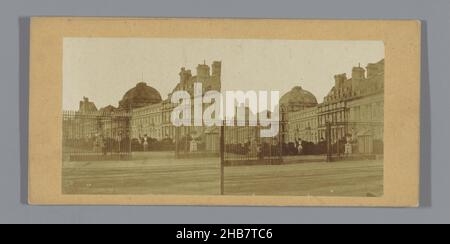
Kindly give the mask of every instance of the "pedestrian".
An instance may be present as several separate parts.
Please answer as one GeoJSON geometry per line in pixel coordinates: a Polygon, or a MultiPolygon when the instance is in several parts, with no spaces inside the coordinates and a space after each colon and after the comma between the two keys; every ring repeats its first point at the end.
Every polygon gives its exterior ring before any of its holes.
{"type": "Polygon", "coordinates": [[[298,155],[301,155],[303,152],[303,142],[301,138],[299,138],[297,142],[296,140],[297,144],[297,151],[298,155]]]}
{"type": "Polygon", "coordinates": [[[147,152],[148,150],[149,144],[149,140],[147,134],[145,134],[143,140],[143,146],[144,152],[147,152]]]}
{"type": "Polygon", "coordinates": [[[259,160],[263,160],[264,158],[262,145],[260,144],[258,144],[257,148],[257,152],[258,158],[259,160]]]}
{"type": "Polygon", "coordinates": [[[348,156],[352,154],[352,144],[349,142],[348,141],[345,145],[345,152],[346,156],[348,156]]]}

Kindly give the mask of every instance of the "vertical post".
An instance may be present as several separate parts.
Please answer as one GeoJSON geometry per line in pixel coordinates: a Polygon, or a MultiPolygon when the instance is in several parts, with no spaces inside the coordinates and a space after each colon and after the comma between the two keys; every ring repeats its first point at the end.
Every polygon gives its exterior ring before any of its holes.
{"type": "MultiPolygon", "coordinates": [[[[337,149],[337,154],[339,160],[340,158],[340,139],[341,139],[338,135],[337,139],[337,147],[336,145],[337,149]]],[[[339,130],[340,132],[340,128],[337,128],[338,132],[337,132],[339,136],[340,133],[339,130]]]]}
{"type": "Polygon", "coordinates": [[[269,158],[269,164],[272,165],[273,163],[273,149],[272,151],[273,145],[273,138],[272,136],[270,140],[269,155],[270,155],[269,158]]]}
{"type": "Polygon", "coordinates": [[[132,159],[132,143],[133,135],[132,137],[133,132],[132,131],[132,127],[131,114],[128,114],[127,121],[128,121],[127,125],[128,129],[128,135],[127,133],[129,144],[128,143],[129,148],[129,159],[132,159]]]}
{"type": "Polygon", "coordinates": [[[175,155],[177,159],[179,156],[179,151],[180,135],[180,127],[175,127],[175,155]]]}
{"type": "Polygon", "coordinates": [[[116,137],[118,141],[118,153],[120,159],[121,157],[121,149],[122,151],[121,138],[122,137],[121,130],[122,124],[121,117],[119,117],[115,120],[117,120],[117,126],[116,133],[117,133],[116,137]]]}
{"type": "MultiPolygon", "coordinates": [[[[109,133],[110,133],[108,141],[110,141],[110,145],[111,143],[109,150],[110,155],[112,155],[114,154],[114,150],[115,142],[114,144],[115,139],[114,132],[114,126],[116,121],[111,117],[109,117],[110,124],[109,129],[109,133]]],[[[104,115],[103,115],[103,116],[107,117],[104,115]]]]}
{"type": "Polygon", "coordinates": [[[225,138],[224,134],[225,130],[223,129],[226,127],[222,126],[220,128],[220,194],[223,195],[224,195],[224,174],[225,148],[225,138]]]}
{"type": "Polygon", "coordinates": [[[327,162],[331,162],[332,151],[332,147],[331,130],[331,124],[330,122],[326,122],[326,131],[327,149],[327,162]]]}
{"type": "Polygon", "coordinates": [[[283,162],[283,149],[284,139],[284,135],[282,138],[281,137],[279,141],[278,139],[278,143],[279,151],[278,160],[281,162],[279,163],[283,162]]]}

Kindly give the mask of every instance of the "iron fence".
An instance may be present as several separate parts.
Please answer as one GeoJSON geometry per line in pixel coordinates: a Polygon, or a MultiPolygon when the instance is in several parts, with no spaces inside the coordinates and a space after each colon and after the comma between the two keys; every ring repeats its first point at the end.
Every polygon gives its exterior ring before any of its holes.
{"type": "Polygon", "coordinates": [[[281,141],[278,137],[264,138],[260,137],[260,133],[261,127],[253,126],[224,126],[222,130],[223,136],[221,136],[223,148],[223,161],[226,166],[243,165],[266,164],[276,164],[282,162],[282,145],[281,141]]]}
{"type": "Polygon", "coordinates": [[[220,151],[219,140],[220,132],[218,127],[203,127],[185,126],[175,127],[175,153],[178,158],[203,157],[220,157],[220,151]]]}
{"type": "Polygon", "coordinates": [[[127,160],[131,158],[130,122],[131,118],[130,114],[125,112],[115,113],[89,112],[67,111],[63,111],[63,159],[71,161],[85,161],[108,160],[127,160]]]}

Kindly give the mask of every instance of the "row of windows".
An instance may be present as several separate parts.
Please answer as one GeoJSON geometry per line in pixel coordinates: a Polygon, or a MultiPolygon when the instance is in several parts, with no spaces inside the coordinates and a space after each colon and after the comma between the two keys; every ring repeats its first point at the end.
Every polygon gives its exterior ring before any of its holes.
{"type": "Polygon", "coordinates": [[[161,117],[157,116],[153,117],[149,117],[137,119],[132,120],[132,126],[136,126],[134,127],[140,126],[142,127],[148,125],[146,126],[150,125],[161,124],[162,120],[161,117]]]}
{"type": "Polygon", "coordinates": [[[159,113],[161,112],[160,109],[154,109],[148,110],[150,109],[146,109],[144,110],[140,110],[138,111],[134,110],[133,113],[134,116],[145,115],[159,113]]]}
{"type": "Polygon", "coordinates": [[[382,120],[384,116],[384,106],[383,102],[377,102],[377,103],[362,105],[354,107],[350,109],[350,120],[352,121],[356,121],[377,120],[382,120]]]}
{"type": "MultiPolygon", "coordinates": [[[[331,131],[331,141],[334,143],[338,140],[345,138],[346,134],[345,129],[344,127],[340,127],[336,128],[332,128],[331,131]]],[[[324,130],[319,130],[319,138],[324,139],[326,139],[326,131],[324,130]]]]}
{"type": "MultiPolygon", "coordinates": [[[[345,122],[348,120],[352,121],[367,120],[382,120],[384,115],[384,106],[383,102],[376,102],[378,103],[369,104],[358,106],[353,107],[348,111],[341,110],[318,116],[318,125],[324,126],[328,122],[334,123],[345,122]]],[[[293,121],[298,120],[302,117],[307,117],[305,113],[303,116],[299,115],[294,115],[290,117],[290,121],[295,122],[293,121]]],[[[330,105],[319,110],[323,112],[327,111],[324,108],[339,108],[341,105],[332,106],[330,105]]],[[[305,124],[301,124],[301,127],[305,127],[305,124]]]]}
{"type": "Polygon", "coordinates": [[[145,135],[147,135],[150,137],[158,139],[169,138],[174,138],[176,133],[176,128],[174,127],[163,127],[165,128],[160,128],[144,129],[134,128],[133,131],[133,138],[136,138],[141,137],[145,135]]]}
{"type": "Polygon", "coordinates": [[[314,133],[302,134],[303,133],[291,134],[289,136],[289,142],[294,142],[297,140],[302,139],[300,140],[316,143],[319,141],[318,132],[312,132],[314,133]]]}
{"type": "Polygon", "coordinates": [[[320,126],[324,126],[326,123],[327,122],[335,123],[344,122],[346,121],[345,111],[343,110],[337,112],[320,115],[318,119],[319,119],[319,124],[320,126]]]}
{"type": "Polygon", "coordinates": [[[292,121],[299,120],[312,117],[316,116],[316,112],[310,112],[308,113],[295,113],[291,114],[288,118],[292,121]]]}
{"type": "Polygon", "coordinates": [[[326,105],[319,107],[319,112],[324,112],[337,109],[345,107],[345,103],[343,102],[339,102],[341,103],[337,103],[326,105]]]}
{"type": "Polygon", "coordinates": [[[318,124],[317,120],[313,119],[313,120],[304,121],[300,122],[296,122],[292,123],[289,124],[290,128],[295,130],[296,131],[300,131],[307,128],[317,128],[318,124]]]}

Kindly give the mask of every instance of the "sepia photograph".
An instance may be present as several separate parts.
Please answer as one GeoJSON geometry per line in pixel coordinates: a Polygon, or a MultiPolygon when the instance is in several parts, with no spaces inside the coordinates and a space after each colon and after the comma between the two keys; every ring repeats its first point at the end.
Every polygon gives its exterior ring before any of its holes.
{"type": "Polygon", "coordinates": [[[384,196],[384,112],[385,48],[383,40],[317,40],[249,39],[90,37],[64,37],[62,47],[62,142],[61,175],[62,195],[146,195],[261,196],[351,197],[375,198],[384,196]]]}
{"type": "Polygon", "coordinates": [[[0,2],[2,43],[0,49],[2,126],[0,135],[0,223],[19,224],[154,224],[146,233],[152,239],[205,242],[220,240],[278,241],[299,237],[298,228],[286,224],[385,224],[450,222],[449,157],[445,150],[450,133],[447,115],[450,107],[448,74],[450,33],[448,31],[450,1],[388,0],[371,1],[351,0],[340,1],[200,0],[15,0],[0,2]]]}
{"type": "Polygon", "coordinates": [[[133,205],[267,206],[294,206],[417,207],[419,196],[419,140],[420,22],[414,21],[221,19],[83,18],[42,18],[32,19],[30,46],[30,79],[29,200],[30,204],[133,205]]]}

